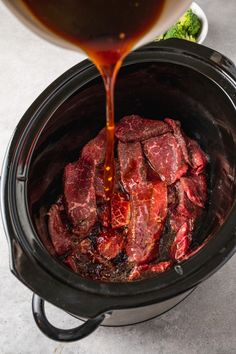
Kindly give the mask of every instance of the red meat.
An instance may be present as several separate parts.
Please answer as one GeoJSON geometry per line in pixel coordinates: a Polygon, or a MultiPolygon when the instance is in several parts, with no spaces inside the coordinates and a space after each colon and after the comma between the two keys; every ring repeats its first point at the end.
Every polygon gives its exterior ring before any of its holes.
{"type": "Polygon", "coordinates": [[[96,203],[94,184],[95,167],[94,163],[89,160],[85,158],[80,158],[78,162],[72,164],[68,164],[65,168],[64,173],[64,194],[67,206],[68,215],[72,222],[74,227],[74,232],[82,238],[87,236],[90,230],[94,224],[97,218],[96,203]]]}
{"type": "Polygon", "coordinates": [[[72,249],[72,239],[73,241],[72,235],[68,228],[68,227],[63,218],[65,214],[65,210],[63,205],[60,201],[59,203],[52,205],[48,214],[49,215],[48,226],[49,232],[51,239],[52,243],[57,254],[60,256],[72,249]]]}
{"type": "Polygon", "coordinates": [[[176,189],[178,197],[178,205],[174,211],[172,211],[169,222],[171,229],[175,236],[170,250],[170,254],[171,258],[177,261],[182,261],[188,252],[192,239],[192,233],[194,229],[196,222],[199,217],[201,213],[201,209],[204,205],[206,197],[206,185],[205,176],[199,175],[201,176],[189,177],[182,177],[179,182],[176,183],[176,189]],[[202,196],[199,195],[199,190],[202,194],[202,196]]]}
{"type": "Polygon", "coordinates": [[[196,142],[185,136],[179,122],[166,118],[164,122],[143,119],[142,117],[133,115],[122,119],[115,130],[118,140],[118,159],[115,159],[115,181],[114,192],[109,202],[105,200],[103,177],[103,169],[106,145],[106,133],[105,128],[83,148],[80,159],[76,162],[66,165],[64,173],[64,195],[57,203],[52,205],[49,212],[48,229],[56,254],[65,257],[64,262],[75,272],[85,277],[105,281],[125,281],[145,278],[166,271],[173,263],[184,261],[200,250],[207,241],[195,249],[191,248],[192,236],[197,222],[205,206],[207,197],[207,188],[205,172],[207,157],[196,142]]]}
{"type": "Polygon", "coordinates": [[[181,147],[183,155],[185,160],[192,168],[191,172],[197,175],[201,174],[204,170],[206,166],[207,162],[207,158],[206,154],[202,151],[198,143],[195,141],[187,137],[186,136],[182,131],[180,122],[172,120],[173,119],[166,118],[164,121],[172,127],[174,135],[176,138],[180,147],[181,147]]]}
{"type": "Polygon", "coordinates": [[[144,144],[144,152],[147,158],[156,172],[159,174],[160,178],[168,184],[172,184],[186,173],[188,169],[188,165],[186,163],[181,149],[175,137],[172,134],[168,133],[161,136],[147,140],[144,144]]]}
{"type": "Polygon", "coordinates": [[[184,191],[191,202],[196,205],[202,208],[204,208],[205,202],[206,202],[207,192],[206,179],[205,175],[197,175],[199,176],[183,177],[180,180],[180,182],[184,191]]]}
{"type": "Polygon", "coordinates": [[[87,238],[85,238],[75,247],[69,255],[65,258],[64,263],[72,269],[73,271],[78,273],[81,272],[90,275],[90,266],[92,269],[92,265],[97,264],[104,264],[105,262],[104,258],[99,254],[97,252],[93,245],[91,240],[87,238]]]}
{"type": "Polygon", "coordinates": [[[132,217],[129,225],[128,234],[128,242],[126,247],[126,251],[130,261],[139,264],[145,263],[149,261],[157,254],[158,242],[164,225],[167,212],[167,188],[165,183],[161,182],[157,182],[154,184],[144,184],[137,186],[131,197],[131,213],[132,217]]]}
{"type": "Polygon", "coordinates": [[[185,192],[185,191],[181,182],[179,180],[175,185],[178,201],[178,203],[176,207],[176,212],[180,215],[184,216],[190,219],[191,218],[196,218],[198,209],[199,209],[197,206],[192,203],[185,192]]]}
{"type": "Polygon", "coordinates": [[[121,119],[116,128],[116,137],[121,141],[125,143],[130,142],[134,142],[146,140],[152,137],[158,136],[173,130],[165,122],[157,120],[145,119],[137,115],[130,115],[132,116],[127,116],[121,119]]]}
{"type": "Polygon", "coordinates": [[[178,231],[174,240],[171,246],[170,254],[171,258],[177,261],[181,261],[186,254],[189,249],[190,244],[191,240],[191,233],[188,221],[185,221],[178,231]]]}
{"type": "Polygon", "coordinates": [[[105,157],[106,145],[106,130],[107,129],[103,128],[96,137],[88,142],[84,147],[81,154],[81,157],[93,161],[94,164],[97,165],[104,162],[105,157]]]}
{"type": "Polygon", "coordinates": [[[146,181],[146,168],[143,154],[141,145],[139,142],[133,143],[123,143],[119,142],[118,147],[118,154],[120,166],[121,180],[124,187],[127,192],[131,194],[134,188],[139,185],[146,181]]]}
{"type": "Polygon", "coordinates": [[[146,264],[135,266],[132,270],[129,275],[129,280],[135,280],[139,278],[144,274],[148,272],[151,272],[159,274],[164,272],[171,267],[172,263],[172,261],[166,261],[155,264],[146,264]]]}
{"type": "Polygon", "coordinates": [[[201,149],[199,145],[196,141],[193,140],[188,138],[187,141],[187,146],[191,163],[192,168],[191,172],[196,175],[202,174],[206,166],[208,160],[206,155],[201,149]]]}
{"type": "Polygon", "coordinates": [[[114,258],[123,250],[124,246],[124,239],[123,235],[111,230],[106,231],[108,232],[103,232],[98,236],[97,241],[97,249],[100,255],[107,259],[108,260],[110,260],[114,258]]]}
{"type": "Polygon", "coordinates": [[[127,226],[130,220],[130,203],[127,199],[126,195],[123,193],[114,193],[111,200],[111,224],[113,229],[121,228],[122,227],[127,226]]]}
{"type": "Polygon", "coordinates": [[[186,139],[182,131],[180,122],[179,121],[175,121],[169,118],[164,119],[164,121],[173,129],[173,133],[182,151],[183,156],[185,160],[189,165],[190,163],[189,155],[188,151],[186,139]]]}
{"type": "Polygon", "coordinates": [[[184,257],[183,256],[182,261],[188,260],[190,258],[197,254],[200,250],[204,248],[204,246],[208,243],[209,239],[208,237],[201,245],[186,253],[184,257]]]}

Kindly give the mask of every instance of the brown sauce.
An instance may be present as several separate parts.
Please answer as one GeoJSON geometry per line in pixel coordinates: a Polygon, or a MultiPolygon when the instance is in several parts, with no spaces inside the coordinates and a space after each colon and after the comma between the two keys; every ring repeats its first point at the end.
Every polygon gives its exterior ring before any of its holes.
{"type": "Polygon", "coordinates": [[[105,164],[104,169],[104,185],[106,197],[109,200],[113,192],[114,184],[114,133],[115,129],[114,118],[114,87],[117,75],[123,59],[140,39],[148,32],[157,21],[161,14],[166,0],[57,0],[21,0],[30,11],[33,16],[50,31],[67,41],[84,50],[97,67],[103,78],[106,91],[107,135],[107,140],[105,164]]]}

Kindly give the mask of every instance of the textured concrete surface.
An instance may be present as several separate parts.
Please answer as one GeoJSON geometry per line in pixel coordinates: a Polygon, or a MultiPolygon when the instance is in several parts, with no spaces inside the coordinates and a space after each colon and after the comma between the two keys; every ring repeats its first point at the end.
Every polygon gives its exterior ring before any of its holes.
{"type": "MultiPolygon", "coordinates": [[[[0,233],[0,354],[70,354],[74,353],[87,354],[120,353],[139,354],[149,353],[170,354],[236,354],[236,255],[231,259],[222,269],[204,283],[185,301],[170,312],[157,319],[139,325],[122,328],[99,328],[96,333],[78,343],[64,345],[50,341],[39,332],[34,323],[31,313],[31,292],[13,277],[9,272],[8,259],[8,248],[2,227],[0,233]]],[[[63,72],[83,58],[72,52],[66,51],[51,45],[38,38],[26,29],[0,3],[0,164],[11,135],[18,121],[27,108],[48,84],[63,72]]],[[[204,8],[209,19],[209,33],[205,44],[220,51],[236,62],[236,40],[235,36],[236,28],[236,5],[235,0],[199,0],[199,4],[204,8]]],[[[68,328],[78,322],[57,309],[48,306],[49,315],[55,324],[68,328]]]]}

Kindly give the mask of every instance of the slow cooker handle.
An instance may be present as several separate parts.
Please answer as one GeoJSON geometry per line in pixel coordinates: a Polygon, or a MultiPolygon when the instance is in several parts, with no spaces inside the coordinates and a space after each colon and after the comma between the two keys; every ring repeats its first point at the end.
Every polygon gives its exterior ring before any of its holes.
{"type": "Polygon", "coordinates": [[[60,329],[54,326],[48,321],[45,311],[44,300],[36,294],[33,294],[32,303],[32,310],[35,322],[40,330],[48,337],[53,340],[63,342],[71,342],[80,340],[89,335],[96,330],[105,318],[105,314],[102,314],[94,318],[88,320],[83,324],[75,328],[71,329],[63,330],[65,329],[60,329]]]}

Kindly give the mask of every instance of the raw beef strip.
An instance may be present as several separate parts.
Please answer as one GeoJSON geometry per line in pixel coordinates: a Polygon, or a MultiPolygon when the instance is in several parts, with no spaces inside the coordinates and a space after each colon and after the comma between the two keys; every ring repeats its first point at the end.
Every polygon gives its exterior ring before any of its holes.
{"type": "Polygon", "coordinates": [[[175,121],[169,118],[164,119],[164,121],[172,127],[173,131],[173,133],[182,151],[183,155],[184,158],[187,163],[190,164],[189,154],[188,152],[186,138],[183,133],[181,127],[181,125],[179,121],[175,121]]]}
{"type": "Polygon", "coordinates": [[[182,183],[179,181],[175,184],[176,192],[177,192],[178,204],[176,208],[176,212],[180,215],[187,217],[187,219],[194,218],[196,218],[198,214],[199,207],[192,203],[185,192],[185,190],[183,187],[182,183]]]}
{"type": "Polygon", "coordinates": [[[180,213],[175,210],[170,214],[170,215],[168,220],[171,232],[175,235],[176,235],[178,231],[185,222],[188,222],[188,218],[187,216],[180,213]]]}
{"type": "Polygon", "coordinates": [[[198,143],[195,141],[185,136],[185,135],[182,131],[180,122],[172,120],[172,119],[167,118],[163,120],[172,127],[174,135],[176,138],[182,150],[183,155],[186,161],[192,168],[191,172],[197,175],[201,174],[204,170],[206,166],[207,162],[207,157],[201,149],[198,143]]]}
{"type": "Polygon", "coordinates": [[[78,162],[69,164],[65,167],[64,174],[64,192],[65,198],[67,205],[67,211],[70,218],[73,224],[74,228],[74,232],[83,238],[87,235],[94,224],[96,220],[97,215],[96,208],[96,201],[94,185],[95,167],[94,163],[87,159],[81,157],[78,162]]]}
{"type": "Polygon", "coordinates": [[[121,180],[124,187],[127,192],[131,194],[134,187],[146,181],[146,168],[143,154],[141,145],[139,142],[133,143],[126,143],[118,142],[118,154],[120,166],[121,180]]]}
{"type": "Polygon", "coordinates": [[[190,213],[189,217],[185,215],[181,214],[176,211],[175,211],[171,214],[169,222],[171,230],[174,235],[174,239],[170,248],[170,257],[174,260],[178,262],[182,260],[185,255],[187,254],[192,238],[192,233],[194,225],[195,219],[190,213]]]}
{"type": "Polygon", "coordinates": [[[116,133],[115,131],[116,136],[120,141],[125,142],[134,142],[146,140],[152,137],[158,136],[173,130],[165,122],[157,120],[145,119],[137,115],[130,115],[132,116],[127,116],[121,119],[116,128],[116,133]]]}
{"type": "Polygon", "coordinates": [[[186,254],[188,252],[191,240],[191,233],[190,229],[189,224],[186,220],[183,224],[178,231],[173,242],[171,246],[170,254],[171,258],[177,261],[181,261],[186,254]]]}
{"type": "Polygon", "coordinates": [[[115,193],[112,195],[111,204],[111,220],[112,228],[114,229],[122,227],[127,226],[130,220],[130,201],[128,201],[125,194],[118,192],[120,193],[115,193]]]}
{"type": "Polygon", "coordinates": [[[167,185],[163,182],[157,182],[154,184],[150,183],[142,184],[136,187],[131,196],[131,213],[132,217],[128,229],[128,237],[126,251],[130,261],[139,264],[145,263],[151,260],[157,252],[158,242],[164,225],[167,212],[167,185]]]}
{"type": "Polygon", "coordinates": [[[199,176],[183,177],[179,179],[184,191],[192,203],[202,208],[204,208],[207,196],[207,192],[206,179],[205,175],[197,175],[199,176]]]}
{"type": "Polygon", "coordinates": [[[150,209],[149,214],[150,216],[149,221],[150,227],[154,226],[155,229],[155,223],[163,223],[163,221],[165,221],[167,214],[168,199],[167,192],[167,187],[166,183],[161,181],[158,181],[152,184],[153,191],[152,192],[152,198],[150,204],[150,209]]]}
{"type": "MultiPolygon", "coordinates": [[[[139,264],[148,262],[153,256],[153,251],[156,245],[156,239],[149,228],[149,215],[150,207],[152,196],[153,188],[151,184],[142,184],[137,187],[135,192],[133,191],[131,202],[131,214],[132,216],[128,231],[128,242],[126,248],[126,252],[128,256],[130,261],[139,264]]],[[[159,233],[157,231],[157,240],[159,237],[160,230],[159,233]]]]}
{"type": "Polygon", "coordinates": [[[171,267],[172,263],[172,261],[166,261],[155,264],[146,264],[135,266],[132,270],[129,275],[129,280],[134,280],[140,278],[140,277],[143,273],[150,272],[157,273],[157,274],[165,272],[165,271],[171,267]]]}
{"type": "Polygon", "coordinates": [[[114,258],[123,250],[124,246],[124,239],[123,235],[111,230],[110,230],[106,232],[103,232],[98,236],[97,241],[97,247],[99,254],[108,260],[110,260],[114,258]]]}
{"type": "Polygon", "coordinates": [[[209,236],[202,244],[189,252],[184,255],[186,256],[183,256],[182,261],[184,260],[188,260],[188,259],[196,254],[202,249],[203,249],[205,245],[209,242],[209,236]]]}
{"type": "Polygon", "coordinates": [[[67,224],[65,222],[65,210],[63,205],[61,201],[56,204],[52,205],[48,214],[49,215],[48,224],[48,228],[52,243],[55,249],[56,253],[60,256],[72,249],[72,239],[73,241],[72,235],[68,228],[67,224]]]}
{"type": "Polygon", "coordinates": [[[187,177],[182,177],[179,182],[176,183],[176,189],[178,197],[178,205],[175,211],[171,213],[169,222],[171,229],[175,236],[170,250],[170,254],[171,258],[177,261],[182,261],[188,252],[192,239],[192,233],[195,226],[196,221],[199,217],[201,213],[200,202],[205,201],[206,196],[205,183],[205,176],[198,176],[189,178],[187,177]],[[191,178],[201,179],[201,181],[205,195],[203,197],[204,199],[200,199],[199,195],[196,193],[199,193],[198,188],[197,181],[191,181],[191,178]],[[187,194],[186,189],[192,198],[190,200],[187,194]]]}
{"type": "Polygon", "coordinates": [[[81,157],[84,158],[88,159],[94,162],[95,165],[99,164],[103,162],[105,158],[106,144],[106,130],[107,129],[103,128],[96,137],[88,142],[84,147],[81,154],[81,157]]]}
{"type": "Polygon", "coordinates": [[[191,139],[187,138],[187,146],[191,163],[192,168],[191,172],[196,175],[197,175],[201,174],[204,170],[206,166],[207,162],[207,157],[201,149],[198,143],[195,141],[191,139]]]}
{"type": "Polygon", "coordinates": [[[168,133],[161,136],[147,140],[144,144],[144,153],[154,169],[159,175],[161,179],[169,185],[173,183],[185,174],[188,170],[188,166],[185,161],[183,154],[175,137],[172,134],[168,133]]]}

